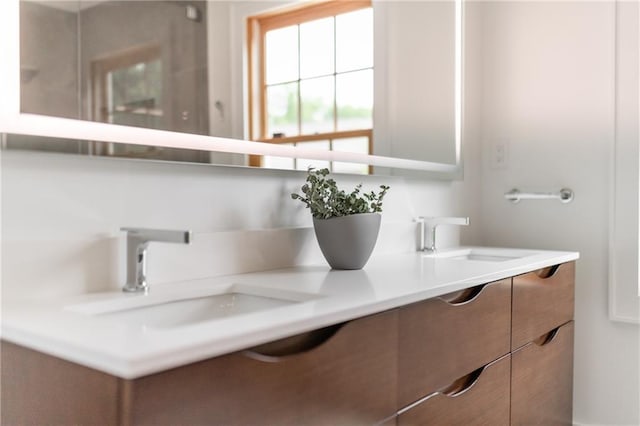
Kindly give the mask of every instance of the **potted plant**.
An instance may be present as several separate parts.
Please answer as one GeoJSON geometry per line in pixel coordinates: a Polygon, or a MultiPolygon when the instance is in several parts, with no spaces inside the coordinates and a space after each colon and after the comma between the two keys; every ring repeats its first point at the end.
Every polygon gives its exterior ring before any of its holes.
{"type": "Polygon", "coordinates": [[[302,202],[311,210],[315,233],[322,252],[329,265],[334,269],[361,269],[367,262],[372,252],[376,242],[380,225],[382,206],[382,200],[390,187],[381,184],[379,192],[361,193],[362,184],[357,185],[353,191],[348,193],[338,188],[335,180],[328,178],[329,170],[325,169],[316,170],[309,168],[305,184],[301,188],[302,194],[292,193],[291,197],[302,202]]]}

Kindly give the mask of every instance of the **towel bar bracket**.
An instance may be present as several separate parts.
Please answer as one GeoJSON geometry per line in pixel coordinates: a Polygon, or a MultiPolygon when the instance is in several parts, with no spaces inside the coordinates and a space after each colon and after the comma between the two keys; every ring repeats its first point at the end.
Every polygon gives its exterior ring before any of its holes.
{"type": "Polygon", "coordinates": [[[505,198],[513,203],[517,203],[526,199],[532,200],[551,199],[556,199],[565,204],[574,200],[574,192],[568,188],[563,188],[558,192],[554,193],[548,192],[522,192],[516,188],[504,194],[505,198]]]}

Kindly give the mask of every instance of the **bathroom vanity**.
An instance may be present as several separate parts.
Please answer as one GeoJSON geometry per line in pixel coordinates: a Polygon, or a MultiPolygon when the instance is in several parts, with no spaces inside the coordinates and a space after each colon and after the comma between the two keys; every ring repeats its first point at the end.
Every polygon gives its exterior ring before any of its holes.
{"type": "Polygon", "coordinates": [[[302,267],[152,287],[148,296],[115,294],[88,295],[60,301],[17,306],[4,314],[2,352],[2,422],[8,424],[69,423],[136,424],[390,424],[489,424],[572,424],[573,313],[576,252],[510,250],[518,256],[480,260],[471,252],[431,258],[415,252],[374,257],[362,271],[330,271],[324,266],[302,267]],[[142,323],[132,313],[146,296],[170,301],[176,291],[203,295],[213,288],[230,290],[236,295],[260,293],[297,302],[220,318],[142,323]]]}

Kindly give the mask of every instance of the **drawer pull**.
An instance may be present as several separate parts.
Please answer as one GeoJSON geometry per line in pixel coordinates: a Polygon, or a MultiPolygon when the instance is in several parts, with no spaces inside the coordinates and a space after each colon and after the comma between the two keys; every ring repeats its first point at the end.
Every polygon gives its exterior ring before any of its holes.
{"type": "Polygon", "coordinates": [[[439,392],[442,394],[449,397],[456,397],[464,393],[473,387],[478,381],[482,373],[486,367],[484,366],[475,370],[469,374],[458,379],[446,388],[439,392]]]}
{"type": "Polygon", "coordinates": [[[450,305],[455,306],[460,306],[471,302],[478,298],[479,296],[487,286],[487,284],[485,284],[466,289],[461,291],[438,297],[441,300],[450,305]]]}
{"type": "Polygon", "coordinates": [[[243,351],[243,355],[256,360],[266,362],[279,362],[283,358],[297,355],[308,352],[321,346],[332,338],[344,324],[343,323],[304,333],[260,345],[243,351]]]}
{"type": "Polygon", "coordinates": [[[538,277],[542,279],[546,279],[552,277],[558,270],[560,265],[552,265],[554,266],[547,267],[539,270],[535,272],[538,277]]]}
{"type": "Polygon", "coordinates": [[[449,398],[455,398],[464,394],[475,386],[483,372],[488,366],[488,365],[479,368],[468,374],[456,380],[451,384],[444,388],[430,394],[425,397],[410,404],[398,411],[398,414],[401,415],[417,406],[434,397],[440,395],[449,398]]]}
{"type": "Polygon", "coordinates": [[[560,328],[560,326],[559,326],[545,334],[534,340],[534,343],[539,346],[544,346],[552,342],[556,337],[560,328]]]}

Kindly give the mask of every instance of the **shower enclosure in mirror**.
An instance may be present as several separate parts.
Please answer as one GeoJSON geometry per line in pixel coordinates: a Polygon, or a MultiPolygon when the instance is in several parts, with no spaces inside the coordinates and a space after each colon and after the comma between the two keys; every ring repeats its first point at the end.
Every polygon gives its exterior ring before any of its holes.
{"type": "Polygon", "coordinates": [[[462,0],[422,1],[331,0],[318,2],[298,1],[229,1],[110,0],[96,1],[4,0],[0,28],[9,56],[0,70],[6,77],[1,84],[19,81],[18,91],[11,87],[2,101],[6,148],[53,150],[72,153],[296,169],[327,166],[338,172],[369,173],[376,167],[427,170],[455,174],[460,171],[462,0]],[[56,137],[56,143],[39,141],[28,135],[56,137]],[[9,67],[19,58],[19,73],[9,67]]]}

